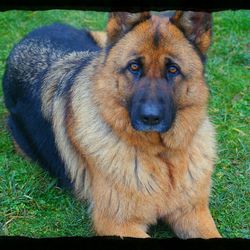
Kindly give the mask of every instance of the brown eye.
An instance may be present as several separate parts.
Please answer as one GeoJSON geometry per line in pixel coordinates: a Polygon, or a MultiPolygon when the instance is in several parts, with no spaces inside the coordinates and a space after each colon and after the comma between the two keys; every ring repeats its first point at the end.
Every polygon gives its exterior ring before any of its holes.
{"type": "Polygon", "coordinates": [[[140,67],[138,63],[132,63],[129,65],[129,69],[134,72],[136,72],[140,70],[140,67]]]}
{"type": "Polygon", "coordinates": [[[180,72],[177,66],[173,65],[168,65],[167,68],[167,75],[171,77],[173,77],[177,76],[180,72]]]}
{"type": "Polygon", "coordinates": [[[177,68],[175,66],[171,66],[168,68],[168,72],[172,74],[175,74],[177,72],[177,68]]]}
{"type": "Polygon", "coordinates": [[[134,76],[139,77],[141,76],[142,71],[142,67],[140,63],[136,62],[131,62],[128,66],[128,68],[129,72],[133,74],[134,76]]]}

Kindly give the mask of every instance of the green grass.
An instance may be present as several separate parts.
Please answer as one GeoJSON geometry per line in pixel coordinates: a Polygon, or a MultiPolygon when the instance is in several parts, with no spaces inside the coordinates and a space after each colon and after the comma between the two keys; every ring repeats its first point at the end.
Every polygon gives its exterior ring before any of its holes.
{"type": "MultiPolygon", "coordinates": [[[[206,73],[206,77],[211,90],[211,95],[209,107],[209,112],[217,131],[218,153],[217,168],[213,175],[213,187],[210,202],[211,211],[218,227],[223,236],[231,238],[238,237],[250,238],[249,232],[250,222],[249,196],[250,134],[250,104],[250,81],[249,65],[250,57],[249,53],[250,45],[250,11],[242,10],[234,12],[229,11],[214,13],[214,21],[213,44],[209,51],[206,73]]],[[[0,235],[21,235],[33,237],[72,236],[78,235],[83,236],[92,236],[91,221],[87,212],[86,205],[78,201],[68,193],[56,187],[54,179],[50,177],[37,166],[23,159],[14,153],[13,146],[5,126],[5,120],[7,113],[3,103],[2,90],[0,86],[0,235]]],[[[86,27],[96,30],[104,29],[107,17],[107,13],[57,10],[48,11],[9,11],[0,13],[0,80],[2,77],[6,59],[13,45],[21,39],[27,33],[37,27],[57,21],[71,24],[77,27],[86,27]]],[[[155,237],[173,236],[166,226],[161,224],[151,228],[151,235],[155,237]]]]}

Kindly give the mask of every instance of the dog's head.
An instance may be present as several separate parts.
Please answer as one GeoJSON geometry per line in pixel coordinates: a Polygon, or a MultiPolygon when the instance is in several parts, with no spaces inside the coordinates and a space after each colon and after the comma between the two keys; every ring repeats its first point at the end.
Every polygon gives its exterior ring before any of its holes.
{"type": "Polygon", "coordinates": [[[110,99],[105,102],[112,103],[113,107],[110,107],[110,114],[108,119],[113,119],[113,123],[122,124],[122,120],[128,119],[133,128],[138,131],[157,132],[164,133],[170,129],[178,116],[180,110],[191,107],[202,107],[206,106],[208,94],[208,90],[204,80],[204,70],[203,63],[206,52],[210,44],[211,36],[211,14],[200,12],[186,12],[178,11],[171,17],[167,17],[151,16],[149,12],[137,13],[118,12],[110,14],[107,29],[107,42],[105,50],[106,56],[103,70],[101,91],[107,91],[110,99]],[[122,110],[121,106],[125,109],[121,117],[122,110]]]}

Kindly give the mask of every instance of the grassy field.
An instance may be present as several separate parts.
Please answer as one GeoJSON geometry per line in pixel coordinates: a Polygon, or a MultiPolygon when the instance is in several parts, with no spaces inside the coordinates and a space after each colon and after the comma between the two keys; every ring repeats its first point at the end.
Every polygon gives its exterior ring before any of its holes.
{"type": "MultiPolygon", "coordinates": [[[[250,226],[249,174],[250,156],[250,77],[249,68],[250,56],[249,52],[250,46],[250,11],[244,10],[234,12],[229,11],[214,13],[214,21],[213,44],[209,51],[206,73],[206,78],[211,90],[211,95],[209,107],[209,112],[217,130],[218,152],[217,168],[213,175],[213,185],[210,203],[212,213],[219,230],[223,236],[231,238],[238,237],[250,238],[249,230],[250,226]]],[[[21,235],[33,237],[74,236],[92,236],[91,222],[85,204],[78,202],[69,194],[55,186],[55,181],[34,164],[29,163],[15,154],[10,138],[5,126],[7,112],[4,106],[2,90],[0,86],[0,235],[21,235]]],[[[56,10],[48,11],[14,11],[0,12],[0,83],[3,75],[6,59],[13,45],[31,30],[39,26],[57,21],[71,24],[79,28],[86,27],[97,30],[104,29],[108,13],[56,10]]],[[[155,237],[169,237],[174,236],[165,225],[160,224],[151,228],[151,235],[155,237]]]]}

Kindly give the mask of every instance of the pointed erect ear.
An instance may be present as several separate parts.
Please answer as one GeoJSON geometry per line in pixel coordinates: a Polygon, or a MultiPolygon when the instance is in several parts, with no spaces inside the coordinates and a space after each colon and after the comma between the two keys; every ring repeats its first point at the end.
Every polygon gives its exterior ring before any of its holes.
{"type": "Polygon", "coordinates": [[[114,43],[135,26],[141,22],[145,21],[146,19],[150,18],[150,13],[148,12],[137,13],[121,12],[111,12],[109,16],[109,18],[107,26],[107,35],[108,37],[107,42],[108,44],[112,44],[114,43]]]}
{"type": "Polygon", "coordinates": [[[175,15],[170,18],[171,22],[177,26],[182,31],[189,41],[190,41],[195,44],[198,49],[204,54],[205,54],[210,45],[211,41],[212,16],[211,13],[203,12],[181,11],[176,11],[175,15]]]}

